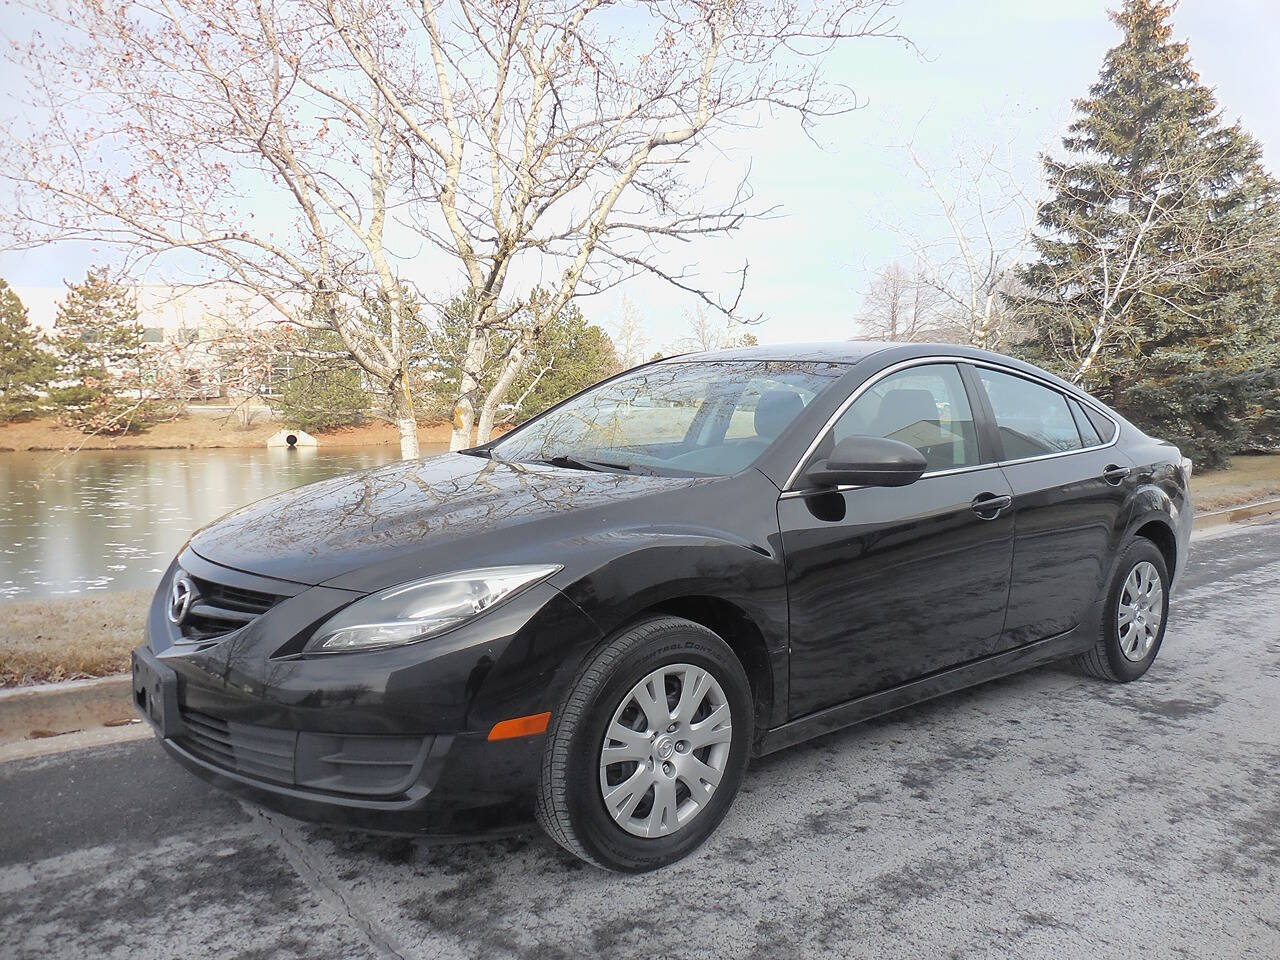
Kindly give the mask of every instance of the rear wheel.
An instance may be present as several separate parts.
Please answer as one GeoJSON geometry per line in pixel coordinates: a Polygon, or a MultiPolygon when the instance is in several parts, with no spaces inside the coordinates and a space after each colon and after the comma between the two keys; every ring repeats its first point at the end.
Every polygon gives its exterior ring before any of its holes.
{"type": "Polygon", "coordinates": [[[636,872],[662,867],[687,855],[709,836],[726,814],[739,787],[747,761],[753,713],[749,683],[741,664],[723,640],[705,627],[680,618],[662,617],[636,624],[605,645],[583,669],[561,708],[554,713],[546,744],[537,808],[538,820],[550,836],[577,856],[607,869],[636,872]]]}
{"type": "Polygon", "coordinates": [[[1168,611],[1168,568],[1162,553],[1151,541],[1141,538],[1133,541],[1123,552],[1109,586],[1104,605],[1100,635],[1093,649],[1075,659],[1089,675],[1118,682],[1129,682],[1142,676],[1154,661],[1163,639],[1168,611]]]}

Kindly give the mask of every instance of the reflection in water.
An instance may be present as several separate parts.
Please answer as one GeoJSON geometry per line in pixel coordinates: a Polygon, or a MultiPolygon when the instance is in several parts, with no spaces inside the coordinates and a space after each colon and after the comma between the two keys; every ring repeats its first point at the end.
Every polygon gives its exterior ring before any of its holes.
{"type": "Polygon", "coordinates": [[[391,446],[296,450],[274,449],[84,451],[71,455],[29,452],[0,454],[0,600],[68,595],[107,590],[153,587],[171,558],[195,529],[246,503],[292,487],[397,459],[397,447],[391,446]]]}

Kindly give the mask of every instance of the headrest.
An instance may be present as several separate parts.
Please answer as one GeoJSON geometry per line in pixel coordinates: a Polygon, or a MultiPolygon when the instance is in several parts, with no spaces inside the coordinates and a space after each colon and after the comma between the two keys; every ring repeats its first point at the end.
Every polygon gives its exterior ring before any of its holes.
{"type": "Polygon", "coordinates": [[[882,399],[873,426],[873,431],[877,436],[889,437],[901,430],[922,421],[934,422],[938,420],[939,414],[933,393],[925,389],[896,388],[888,391],[882,399]]]}
{"type": "Polygon", "coordinates": [[[773,390],[762,393],[757,403],[754,416],[754,426],[758,437],[773,440],[803,411],[804,404],[799,394],[790,390],[773,390]]]}

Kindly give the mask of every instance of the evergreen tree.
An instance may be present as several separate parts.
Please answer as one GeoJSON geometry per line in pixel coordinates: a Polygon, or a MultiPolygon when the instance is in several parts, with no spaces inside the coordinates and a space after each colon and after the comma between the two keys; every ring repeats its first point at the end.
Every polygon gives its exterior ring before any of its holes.
{"type": "Polygon", "coordinates": [[[43,405],[42,393],[53,376],[54,364],[53,357],[42,347],[39,335],[29,322],[28,311],[17,295],[4,280],[0,278],[0,423],[31,418],[41,412],[43,405]]]}
{"type": "Polygon", "coordinates": [[[349,358],[336,334],[328,331],[310,331],[305,340],[305,349],[297,351],[290,363],[290,373],[279,395],[270,399],[270,403],[281,415],[285,424],[311,431],[327,430],[360,422],[370,408],[371,400],[363,384],[360,371],[349,358]]]}
{"type": "Polygon", "coordinates": [[[1097,82],[1074,104],[1076,115],[1063,142],[1066,158],[1043,160],[1051,194],[1040,210],[1035,260],[1019,271],[1026,291],[1015,298],[1035,327],[1024,352],[1109,402],[1144,429],[1177,443],[1203,466],[1216,465],[1248,442],[1249,425],[1264,415],[1280,369],[1280,315],[1275,306],[1280,273],[1280,219],[1277,184],[1262,166],[1260,146],[1239,125],[1224,122],[1213,93],[1192,69],[1187,44],[1172,40],[1172,4],[1151,0],[1127,0],[1112,17],[1125,36],[1106,56],[1097,82]]]}
{"type": "MultiPolygon", "coordinates": [[[[618,371],[618,361],[613,342],[604,329],[588,322],[573,301],[543,327],[506,396],[497,421],[498,425],[519,422],[618,371]]],[[[421,369],[422,385],[417,391],[426,417],[448,419],[461,377],[461,361],[465,345],[471,293],[456,296],[443,310],[438,327],[425,352],[431,358],[421,369]]],[[[490,358],[502,358],[518,333],[496,328],[490,335],[490,358]]],[[[481,377],[481,396],[491,390],[499,375],[498,365],[491,364],[481,377]]],[[[534,290],[533,297],[543,296],[546,292],[534,290]]]]}
{"type": "Polygon", "coordinates": [[[50,391],[49,399],[63,420],[88,433],[118,434],[141,428],[166,414],[165,408],[154,399],[148,380],[155,372],[144,345],[144,331],[134,299],[125,288],[110,281],[104,269],[90,270],[82,283],[68,285],[68,297],[57,309],[52,346],[58,365],[59,384],[50,391]]]}
{"type": "Polygon", "coordinates": [[[604,329],[587,321],[576,304],[571,303],[544,329],[543,334],[511,388],[508,399],[515,407],[508,420],[521,422],[618,371],[618,361],[612,340],[604,329]]]}

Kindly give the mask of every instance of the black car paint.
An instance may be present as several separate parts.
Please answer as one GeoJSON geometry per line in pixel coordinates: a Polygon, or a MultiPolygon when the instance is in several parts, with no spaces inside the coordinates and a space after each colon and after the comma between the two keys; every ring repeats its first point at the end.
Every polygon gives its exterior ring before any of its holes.
{"type": "Polygon", "coordinates": [[[1003,625],[1013,552],[1013,517],[1008,511],[988,522],[972,512],[971,501],[984,494],[1010,492],[999,467],[984,470],[924,478],[907,488],[869,487],[780,498],[777,511],[786,556],[792,632],[790,718],[902,683],[921,675],[995,652],[1003,625]],[[924,594],[902,587],[907,584],[920,584],[924,594]]]}
{"type": "MultiPolygon", "coordinates": [[[[163,744],[188,768],[218,784],[308,819],[366,828],[457,836],[491,832],[528,819],[540,760],[541,737],[488,742],[486,732],[500,720],[555,709],[585,659],[604,637],[650,610],[710,620],[747,664],[758,703],[755,751],[763,753],[890,709],[1085,648],[1093,641],[1100,592],[1122,543],[1145,524],[1157,524],[1181,558],[1190,535],[1190,507],[1175,448],[1151,440],[1121,418],[1115,443],[1099,450],[921,479],[909,487],[813,492],[786,488],[812,441],[850,394],[891,366],[939,355],[1021,371],[1083,398],[1076,389],[1020,362],[961,347],[843,344],[721,352],[717,359],[815,359],[848,363],[848,372],[815,400],[749,470],[724,478],[659,477],[580,470],[458,454],[402,463],[281,493],[198,531],[163,580],[149,613],[147,647],[176,674],[183,705],[258,725],[283,729],[446,738],[447,749],[426,766],[418,790],[374,800],[269,784],[205,762],[168,737],[163,744]],[[563,564],[560,573],[441,637],[397,648],[326,656],[299,656],[303,642],[326,617],[359,597],[392,584],[464,568],[523,562],[563,564]],[[166,611],[166,590],[175,567],[272,593],[286,598],[245,628],[202,648],[179,647],[166,611]],[[1013,505],[991,521],[976,516],[970,502],[985,494],[1009,494],[1013,505]],[[1118,486],[1100,478],[1104,468],[1120,463],[1134,468],[1118,486]]],[[[994,448],[999,437],[983,428],[983,447],[994,448]]]]}

